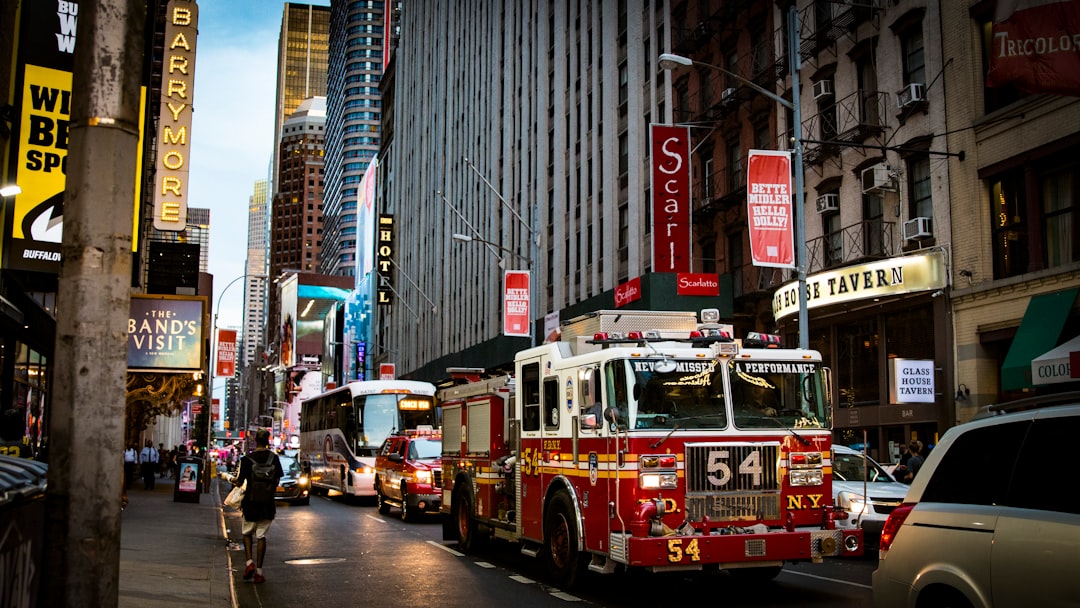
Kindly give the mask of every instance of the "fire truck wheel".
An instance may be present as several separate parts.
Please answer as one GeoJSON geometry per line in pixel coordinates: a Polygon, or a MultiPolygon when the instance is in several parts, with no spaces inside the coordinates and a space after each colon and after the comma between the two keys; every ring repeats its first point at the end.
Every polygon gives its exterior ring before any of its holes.
{"type": "Polygon", "coordinates": [[[472,514],[473,499],[467,491],[460,490],[454,493],[452,500],[452,512],[451,516],[454,523],[459,545],[462,551],[466,553],[472,553],[480,546],[480,540],[477,533],[477,523],[472,514]]]}
{"type": "Polygon", "coordinates": [[[548,507],[544,525],[545,539],[545,552],[550,573],[556,585],[565,589],[572,588],[584,565],[587,565],[578,550],[577,526],[575,522],[575,512],[569,495],[565,492],[559,492],[554,497],[548,507]]]}

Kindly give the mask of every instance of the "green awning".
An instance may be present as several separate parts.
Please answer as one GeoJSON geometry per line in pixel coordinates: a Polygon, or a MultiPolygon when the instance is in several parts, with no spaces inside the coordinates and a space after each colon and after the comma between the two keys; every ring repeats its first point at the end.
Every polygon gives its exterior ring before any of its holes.
{"type": "Polygon", "coordinates": [[[1075,288],[1036,296],[1031,298],[1019,328],[1012,342],[1001,371],[1001,380],[1002,390],[1019,390],[1033,387],[1031,373],[1031,361],[1056,346],[1062,330],[1075,301],[1080,288],[1075,288]]]}

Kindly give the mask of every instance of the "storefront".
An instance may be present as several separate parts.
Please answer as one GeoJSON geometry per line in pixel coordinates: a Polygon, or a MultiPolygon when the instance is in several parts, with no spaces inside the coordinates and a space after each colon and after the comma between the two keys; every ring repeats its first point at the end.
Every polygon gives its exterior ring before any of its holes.
{"type": "MultiPolygon", "coordinates": [[[[807,277],[807,306],[810,329],[810,348],[820,351],[834,378],[835,441],[845,445],[867,444],[870,455],[881,462],[893,462],[899,457],[898,445],[915,439],[932,446],[949,423],[953,392],[951,319],[947,301],[944,256],[938,251],[839,268],[807,277]]],[[[778,291],[773,303],[774,315],[791,344],[797,343],[798,284],[787,284],[778,291]]]]}

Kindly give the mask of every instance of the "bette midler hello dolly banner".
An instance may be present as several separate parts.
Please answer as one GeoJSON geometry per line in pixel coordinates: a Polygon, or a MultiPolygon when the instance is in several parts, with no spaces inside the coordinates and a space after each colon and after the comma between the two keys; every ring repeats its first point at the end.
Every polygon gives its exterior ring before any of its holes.
{"type": "Polygon", "coordinates": [[[792,218],[791,181],[791,152],[767,150],[750,150],[748,158],[747,211],[752,260],[753,265],[767,267],[794,268],[794,244],[792,218]]]}

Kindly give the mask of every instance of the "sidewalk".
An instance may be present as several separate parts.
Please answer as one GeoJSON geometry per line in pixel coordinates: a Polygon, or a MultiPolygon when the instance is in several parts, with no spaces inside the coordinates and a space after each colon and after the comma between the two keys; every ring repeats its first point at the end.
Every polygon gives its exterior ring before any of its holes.
{"type": "Polygon", "coordinates": [[[200,502],[173,502],[174,479],[158,479],[154,491],[143,490],[142,479],[136,480],[128,494],[129,504],[121,515],[121,545],[119,571],[119,608],[146,608],[188,606],[203,608],[236,608],[228,540],[224,524],[221,501],[228,484],[216,478],[211,484],[211,492],[200,495],[200,502]]]}

